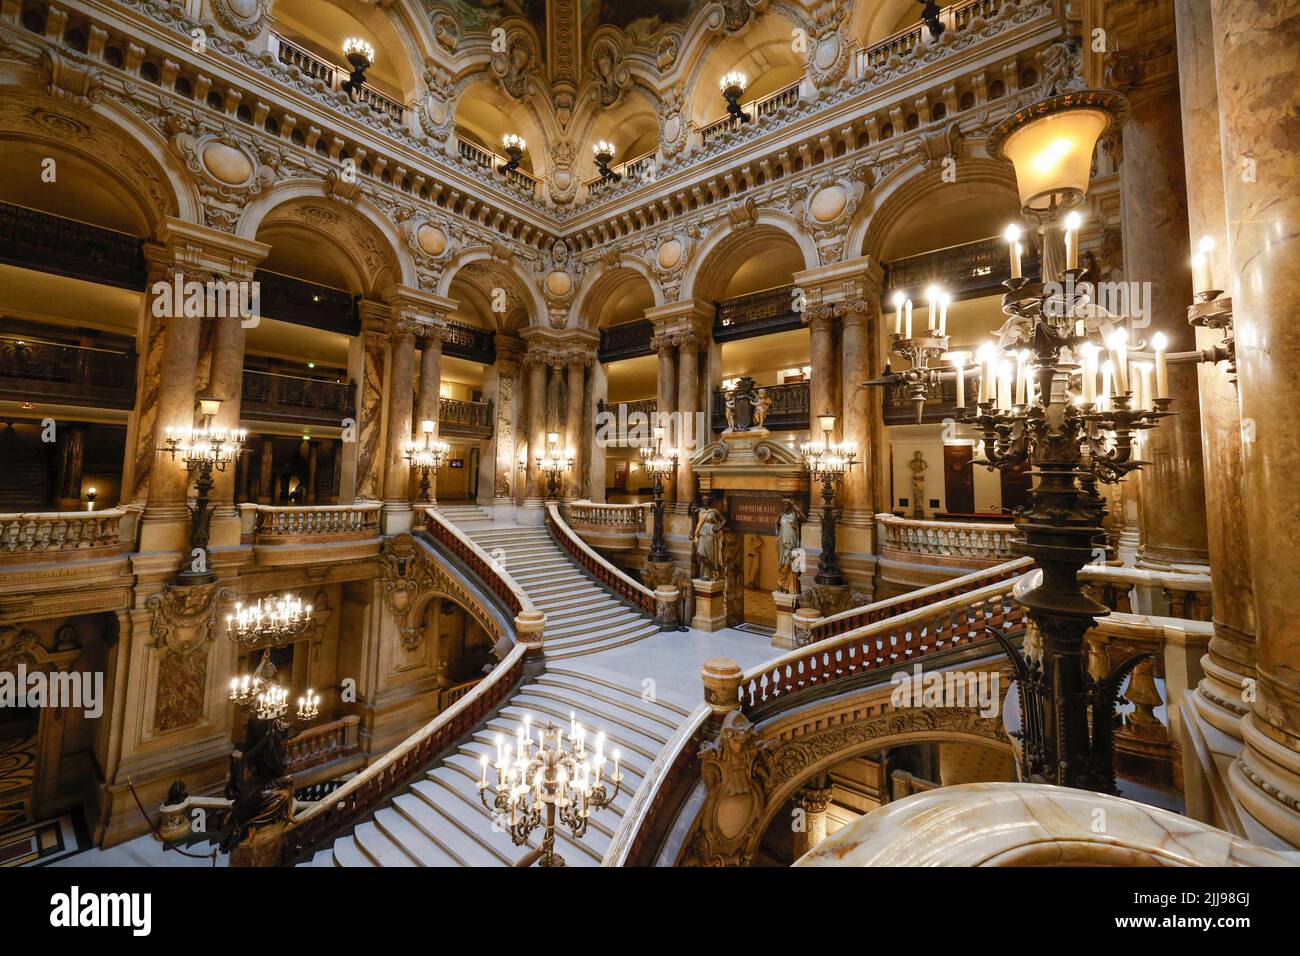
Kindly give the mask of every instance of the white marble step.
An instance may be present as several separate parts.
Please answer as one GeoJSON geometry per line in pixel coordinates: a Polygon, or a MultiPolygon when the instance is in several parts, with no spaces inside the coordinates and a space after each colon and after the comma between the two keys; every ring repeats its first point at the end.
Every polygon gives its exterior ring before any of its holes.
{"type": "Polygon", "coordinates": [[[457,866],[461,865],[456,858],[433,840],[398,810],[394,807],[384,807],[376,812],[374,820],[376,825],[392,842],[400,847],[417,865],[428,867],[457,866]]]}
{"type": "Polygon", "coordinates": [[[392,867],[412,867],[417,864],[400,846],[389,838],[384,832],[377,828],[376,824],[373,820],[358,824],[353,833],[354,842],[360,850],[375,866],[392,867]]]}
{"type": "MultiPolygon", "coordinates": [[[[638,703],[645,704],[644,699],[637,690],[620,684],[602,676],[560,667],[548,667],[544,674],[537,679],[539,682],[544,679],[550,682],[572,682],[575,687],[590,686],[604,693],[611,693],[616,700],[621,696],[632,698],[638,703]]],[[[654,706],[676,717],[672,724],[675,730],[682,720],[690,716],[692,711],[668,700],[660,698],[654,701],[654,706]]]]}
{"type": "Polygon", "coordinates": [[[549,617],[544,633],[545,642],[554,646],[571,643],[571,639],[591,640],[615,636],[628,631],[631,626],[644,626],[652,624],[643,617],[630,609],[620,605],[617,611],[598,622],[569,619],[561,620],[564,615],[549,617]]]}
{"type": "Polygon", "coordinates": [[[352,835],[346,835],[337,839],[332,847],[335,866],[362,867],[373,867],[375,863],[358,848],[352,835]]]}
{"type": "Polygon", "coordinates": [[[513,860],[504,854],[505,847],[496,847],[489,838],[491,831],[491,819],[480,807],[470,807],[434,782],[433,776],[444,771],[440,768],[429,772],[425,778],[414,783],[407,793],[398,798],[401,802],[400,809],[404,816],[428,835],[436,837],[438,842],[454,855],[460,866],[492,866],[507,865],[513,860]]]}

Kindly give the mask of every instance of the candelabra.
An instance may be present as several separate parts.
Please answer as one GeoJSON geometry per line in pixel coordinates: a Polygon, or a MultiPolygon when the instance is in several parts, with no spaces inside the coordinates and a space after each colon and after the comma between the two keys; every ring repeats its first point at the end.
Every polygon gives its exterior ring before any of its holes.
{"type": "Polygon", "coordinates": [[[496,740],[495,783],[489,783],[488,754],[481,757],[482,774],[477,788],[484,807],[500,815],[502,825],[517,846],[525,845],[532,831],[544,827],[542,844],[516,865],[527,866],[538,860],[543,867],[565,866],[563,858],[555,852],[555,831],[558,824],[567,827],[575,839],[581,839],[586,833],[591,812],[610,806],[620,789],[622,775],[619,770],[620,752],[614,749],[612,772],[606,779],[605,733],[596,734],[594,755],[588,754],[585,729],[571,716],[568,752],[565,751],[563,730],[550,723],[536,729],[539,740],[533,741],[531,714],[517,727],[514,745],[498,734],[496,740]]]}
{"type": "Polygon", "coordinates": [[[235,613],[226,617],[228,634],[233,642],[241,646],[251,646],[268,642],[277,645],[287,643],[302,634],[312,623],[312,604],[304,605],[298,597],[286,593],[280,597],[266,600],[259,598],[256,604],[247,606],[237,602],[235,613]]]}
{"type": "Polygon", "coordinates": [[[1222,334],[1221,340],[1197,355],[1200,361],[1209,363],[1226,362],[1228,376],[1235,384],[1236,378],[1236,361],[1232,298],[1215,287],[1210,257],[1215,245],[1211,236],[1203,236],[1198,243],[1198,250],[1192,260],[1194,284],[1202,290],[1195,294],[1195,301],[1188,309],[1188,320],[1191,325],[1214,330],[1222,334]]]}
{"type": "MultiPolygon", "coordinates": [[[[271,662],[269,650],[264,650],[256,668],[249,674],[233,678],[230,683],[229,700],[261,721],[281,721],[288,709],[288,691],[275,680],[276,669],[271,662]]],[[[320,697],[309,687],[299,699],[295,716],[298,722],[313,721],[319,714],[320,697]]]]}
{"type": "Polygon", "coordinates": [[[436,422],[426,419],[422,423],[423,443],[407,442],[404,456],[412,468],[418,470],[421,500],[427,502],[431,501],[430,495],[431,475],[435,475],[448,456],[450,449],[447,443],[436,438],[436,422]]]}
{"type": "MultiPolygon", "coordinates": [[[[179,454],[196,488],[195,505],[191,512],[190,549],[206,552],[209,539],[211,513],[209,505],[209,496],[214,485],[214,473],[223,472],[241,453],[246,434],[243,430],[230,431],[213,427],[212,423],[221,406],[220,399],[205,398],[199,400],[202,423],[200,428],[167,428],[162,449],[174,460],[179,454]]],[[[179,576],[181,583],[189,585],[209,583],[216,578],[204,563],[197,565],[191,563],[179,576]]]]}
{"type": "Polygon", "coordinates": [[[1003,470],[1030,464],[1034,477],[1027,504],[1017,515],[1018,550],[1034,558],[1041,572],[1016,588],[1015,599],[1028,610],[1030,625],[1022,654],[1000,632],[990,629],[1014,662],[1021,710],[1021,772],[1024,779],[1114,793],[1113,745],[1114,707],[1122,681],[1144,655],[1135,655],[1095,681],[1085,667],[1084,634],[1109,610],[1083,593],[1077,574],[1104,541],[1105,504],[1096,484],[1116,482],[1144,464],[1134,454],[1134,437],[1170,413],[1163,341],[1156,338],[1156,394],[1148,398],[1130,388],[1126,333],[1122,327],[1105,329],[1110,319],[1090,303],[1085,270],[1078,267],[1078,215],[1064,217],[1064,269],[1050,269],[1048,262],[1057,262],[1055,223],[1060,213],[1083,203],[1095,143],[1110,123],[1122,121],[1127,103],[1117,94],[1094,90],[1058,96],[1023,109],[994,128],[988,151],[1014,163],[1024,213],[1044,227],[1043,279],[1032,281],[1020,274],[1018,232],[1008,231],[1013,266],[1001,307],[1007,319],[999,348],[1015,357],[1018,371],[1013,398],[1010,362],[989,345],[981,349],[979,408],[964,419],[980,430],[984,459],[976,463],[1003,470]],[[1097,391],[1098,357],[1105,346],[1111,358],[1101,369],[1102,387],[1097,391]]]}
{"type": "Polygon", "coordinates": [[[551,431],[547,435],[547,453],[536,456],[536,463],[538,468],[546,478],[548,499],[557,498],[563,473],[573,465],[574,455],[572,450],[560,451],[559,446],[560,434],[551,431]]]}
{"type": "Polygon", "coordinates": [[[833,504],[836,484],[842,481],[848,470],[857,463],[856,447],[849,443],[837,444],[832,441],[832,433],[837,418],[828,411],[817,417],[823,433],[823,441],[804,443],[801,451],[811,479],[822,483],[821,555],[814,580],[819,586],[844,587],[846,583],[839,566],[836,548],[835,515],[833,504]]]}
{"type": "Polygon", "coordinates": [[[662,426],[655,426],[654,431],[654,447],[642,447],[640,452],[646,472],[654,477],[653,530],[651,548],[648,560],[654,563],[666,563],[672,560],[667,548],[664,533],[664,494],[663,483],[665,478],[675,473],[678,466],[678,453],[671,449],[666,451],[662,449],[664,430],[662,426]]]}
{"type": "Polygon", "coordinates": [[[605,141],[598,141],[593,147],[595,163],[603,181],[610,181],[617,182],[621,180],[622,175],[612,170],[609,165],[615,154],[615,148],[612,143],[605,141]]]}
{"type": "Polygon", "coordinates": [[[892,350],[909,361],[909,367],[898,373],[887,368],[884,377],[868,384],[901,384],[907,396],[914,404],[916,424],[921,424],[925,405],[930,396],[940,392],[943,371],[933,363],[939,362],[948,351],[947,312],[952,296],[931,285],[926,291],[928,303],[927,328],[922,335],[913,336],[913,302],[900,291],[894,294],[895,327],[892,339],[892,350]]]}
{"type": "Polygon", "coordinates": [[[744,73],[737,71],[730,71],[722,77],[720,83],[721,90],[727,104],[727,113],[733,118],[745,123],[752,121],[752,116],[743,110],[739,101],[747,86],[747,78],[744,73]]]}
{"type": "Polygon", "coordinates": [[[355,99],[364,85],[366,77],[366,71],[374,64],[375,54],[373,46],[360,38],[349,38],[344,41],[343,46],[344,55],[352,67],[352,71],[348,79],[341,84],[343,90],[355,99]]]}
{"type": "Polygon", "coordinates": [[[515,171],[519,168],[522,157],[526,149],[526,142],[522,137],[516,134],[506,134],[503,138],[503,147],[508,158],[506,163],[498,166],[498,171],[504,174],[508,174],[515,171]]]}

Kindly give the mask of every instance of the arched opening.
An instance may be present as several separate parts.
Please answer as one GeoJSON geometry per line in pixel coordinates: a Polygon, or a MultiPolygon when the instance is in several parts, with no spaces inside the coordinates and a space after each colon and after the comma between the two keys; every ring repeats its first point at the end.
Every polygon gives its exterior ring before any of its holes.
{"type": "Polygon", "coordinates": [[[748,81],[738,103],[755,121],[781,104],[797,100],[799,84],[803,77],[805,54],[797,54],[791,41],[792,20],[779,13],[770,13],[760,17],[752,27],[737,36],[726,37],[708,52],[693,74],[691,81],[692,96],[689,112],[690,120],[708,142],[712,130],[728,124],[727,103],[721,91],[721,80],[727,73],[740,72],[748,81]]]}
{"type": "Polygon", "coordinates": [[[506,95],[491,77],[486,76],[463,89],[458,99],[454,119],[458,153],[465,160],[491,170],[495,174],[508,176],[510,181],[529,189],[535,188],[536,182],[546,176],[547,151],[543,132],[524,107],[506,95]],[[525,150],[520,158],[517,170],[509,174],[499,174],[499,168],[508,162],[504,142],[506,135],[521,136],[525,142],[525,150]]]}

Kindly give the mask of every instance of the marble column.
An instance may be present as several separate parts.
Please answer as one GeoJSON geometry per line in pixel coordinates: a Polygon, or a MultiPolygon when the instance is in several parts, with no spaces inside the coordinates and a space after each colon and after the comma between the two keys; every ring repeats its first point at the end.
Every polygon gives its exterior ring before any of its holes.
{"type": "MultiPolygon", "coordinates": [[[[667,335],[657,334],[652,342],[658,356],[657,407],[661,422],[651,422],[652,426],[657,426],[662,422],[666,428],[668,422],[677,410],[677,372],[676,347],[667,335]]],[[[676,500],[675,482],[672,478],[664,477],[664,497],[666,501],[676,500]]],[[[666,436],[665,445],[670,440],[666,436]]]]}
{"type": "MultiPolygon", "coordinates": [[[[1239,739],[1240,718],[1248,710],[1242,700],[1242,687],[1255,677],[1255,622],[1251,571],[1243,494],[1241,425],[1237,389],[1223,365],[1199,365],[1199,383],[1208,539],[1211,569],[1214,634],[1201,664],[1205,674],[1192,701],[1207,722],[1239,739]]],[[[1202,0],[1175,0],[1189,227],[1193,247],[1204,234],[1213,237],[1212,270],[1215,276],[1228,276],[1230,247],[1225,212],[1223,157],[1219,133],[1219,107],[1214,58],[1214,26],[1210,6],[1202,0]]],[[[1197,347],[1209,348],[1221,338],[1220,332],[1197,329],[1197,347]]]]}
{"type": "MultiPolygon", "coordinates": [[[[1172,77],[1140,84],[1127,92],[1132,111],[1122,130],[1121,194],[1126,278],[1143,290],[1138,293],[1150,319],[1148,327],[1132,329],[1134,339],[1149,339],[1156,331],[1165,332],[1172,352],[1194,348],[1195,333],[1186,320],[1186,307],[1193,300],[1188,262],[1187,206],[1178,87],[1172,77]]],[[[1175,413],[1143,436],[1140,453],[1148,461],[1139,492],[1141,531],[1140,563],[1151,567],[1208,564],[1204,481],[1196,368],[1185,364],[1169,366],[1169,387],[1175,413]]]]}
{"type": "Polygon", "coordinates": [[[608,395],[607,373],[603,364],[597,359],[592,365],[590,378],[591,386],[588,407],[590,420],[593,424],[585,444],[588,449],[589,459],[589,479],[588,495],[592,501],[602,503],[606,501],[606,447],[600,436],[600,430],[595,425],[599,407],[607,401],[608,395]]]}
{"type": "MultiPolygon", "coordinates": [[[[835,400],[837,376],[834,344],[834,315],[830,308],[810,309],[805,318],[810,330],[811,371],[810,380],[810,412],[812,429],[817,440],[821,438],[816,422],[817,416],[829,412],[839,416],[840,410],[835,400]]],[[[837,421],[837,433],[843,422],[837,421]]]]}
{"type": "Polygon", "coordinates": [[[410,465],[405,457],[406,445],[412,436],[416,323],[398,318],[392,328],[392,364],[387,399],[388,417],[386,443],[386,469],[382,513],[385,534],[410,530],[412,507],[410,499],[410,465]]]}
{"type": "Polygon", "coordinates": [[[527,497],[539,504],[546,498],[545,478],[535,462],[546,453],[546,406],[548,357],[543,353],[531,350],[526,359],[528,371],[528,427],[527,436],[529,444],[527,467],[527,497]]]}
{"type": "Polygon", "coordinates": [[[385,303],[364,299],[358,305],[361,326],[360,333],[350,341],[348,370],[350,380],[355,383],[355,414],[342,421],[340,475],[336,493],[341,502],[365,501],[372,502],[382,499],[382,480],[385,458],[385,408],[390,362],[390,348],[388,326],[392,311],[385,303]]]}
{"type": "MultiPolygon", "coordinates": [[[[213,318],[212,351],[207,395],[221,400],[221,404],[213,426],[234,432],[240,427],[245,335],[245,329],[238,314],[213,318]]],[[[223,472],[215,472],[212,496],[214,507],[211,530],[211,544],[216,545],[238,545],[240,537],[239,513],[234,504],[235,468],[229,468],[223,472]]]]}
{"type": "MultiPolygon", "coordinates": [[[[435,331],[424,335],[421,340],[419,386],[416,412],[412,426],[413,440],[423,442],[423,424],[426,420],[435,422],[434,437],[440,437],[440,423],[442,335],[435,331]]],[[[436,503],[437,471],[431,469],[429,497],[430,501],[436,503]]]]}
{"type": "Polygon", "coordinates": [[[677,436],[674,443],[680,453],[677,475],[678,499],[684,502],[695,500],[695,480],[690,458],[700,450],[703,435],[697,426],[696,415],[700,406],[699,386],[700,342],[692,334],[683,339],[679,347],[678,394],[677,408],[678,414],[677,436]]]}
{"type": "Polygon", "coordinates": [[[1300,285],[1300,134],[1294,122],[1298,107],[1295,77],[1300,74],[1300,20],[1290,5],[1246,0],[1211,0],[1225,188],[1225,215],[1230,239],[1231,293],[1236,327],[1238,378],[1243,430],[1243,490],[1256,618],[1256,694],[1251,713],[1242,720],[1243,751],[1229,773],[1231,789],[1252,817],[1291,845],[1300,847],[1300,616],[1295,607],[1300,590],[1300,446],[1293,424],[1300,404],[1300,340],[1296,335],[1294,296],[1300,285]]]}
{"type": "Polygon", "coordinates": [[[824,777],[810,786],[806,786],[796,791],[793,800],[796,810],[801,816],[797,818],[793,833],[794,837],[793,850],[795,860],[797,860],[826,838],[826,815],[833,793],[829,780],[824,777]]]}
{"type": "MultiPolygon", "coordinates": [[[[195,387],[201,320],[195,316],[167,316],[163,335],[162,360],[157,397],[157,427],[155,431],[159,448],[168,428],[187,430],[195,424],[195,387]]],[[[174,462],[166,453],[158,452],[158,459],[150,470],[145,515],[145,521],[157,519],[170,523],[188,521],[187,492],[190,481],[186,467],[179,457],[174,462]]],[[[175,538],[171,543],[178,549],[184,546],[186,538],[175,538]]]]}
{"type": "Polygon", "coordinates": [[[522,396],[516,397],[516,381],[523,356],[523,347],[519,340],[498,335],[496,339],[497,357],[496,367],[497,385],[495,398],[494,449],[495,456],[493,493],[494,509],[509,509],[506,513],[513,513],[515,487],[518,480],[518,452],[515,436],[522,396]]]}
{"type": "Polygon", "coordinates": [[[581,498],[583,494],[582,470],[584,457],[583,452],[582,430],[584,426],[584,401],[586,374],[586,359],[582,357],[570,359],[567,369],[567,406],[564,439],[567,449],[572,451],[574,456],[573,464],[564,480],[565,496],[570,499],[581,498]]]}
{"type": "Polygon", "coordinates": [[[320,442],[308,439],[308,473],[307,486],[304,496],[304,504],[318,504],[317,480],[318,461],[320,442]]]}

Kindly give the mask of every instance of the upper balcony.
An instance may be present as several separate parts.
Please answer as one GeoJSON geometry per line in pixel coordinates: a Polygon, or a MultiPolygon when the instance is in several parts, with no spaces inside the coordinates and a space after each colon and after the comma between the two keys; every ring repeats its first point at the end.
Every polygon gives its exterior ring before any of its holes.
{"type": "Polygon", "coordinates": [[[131,347],[114,348],[90,347],[63,342],[35,340],[10,333],[0,336],[0,399],[18,402],[118,409],[130,409],[134,406],[136,357],[131,347]]]}
{"type": "MultiPolygon", "coordinates": [[[[304,47],[273,31],[269,37],[269,51],[282,64],[298,68],[305,77],[321,81],[330,91],[342,91],[344,82],[348,80],[350,70],[334,65],[307,51],[304,47]]],[[[406,110],[401,103],[377,90],[368,83],[355,90],[352,94],[356,101],[364,103],[377,112],[389,115],[397,122],[403,124],[407,122],[406,110]]]]}

